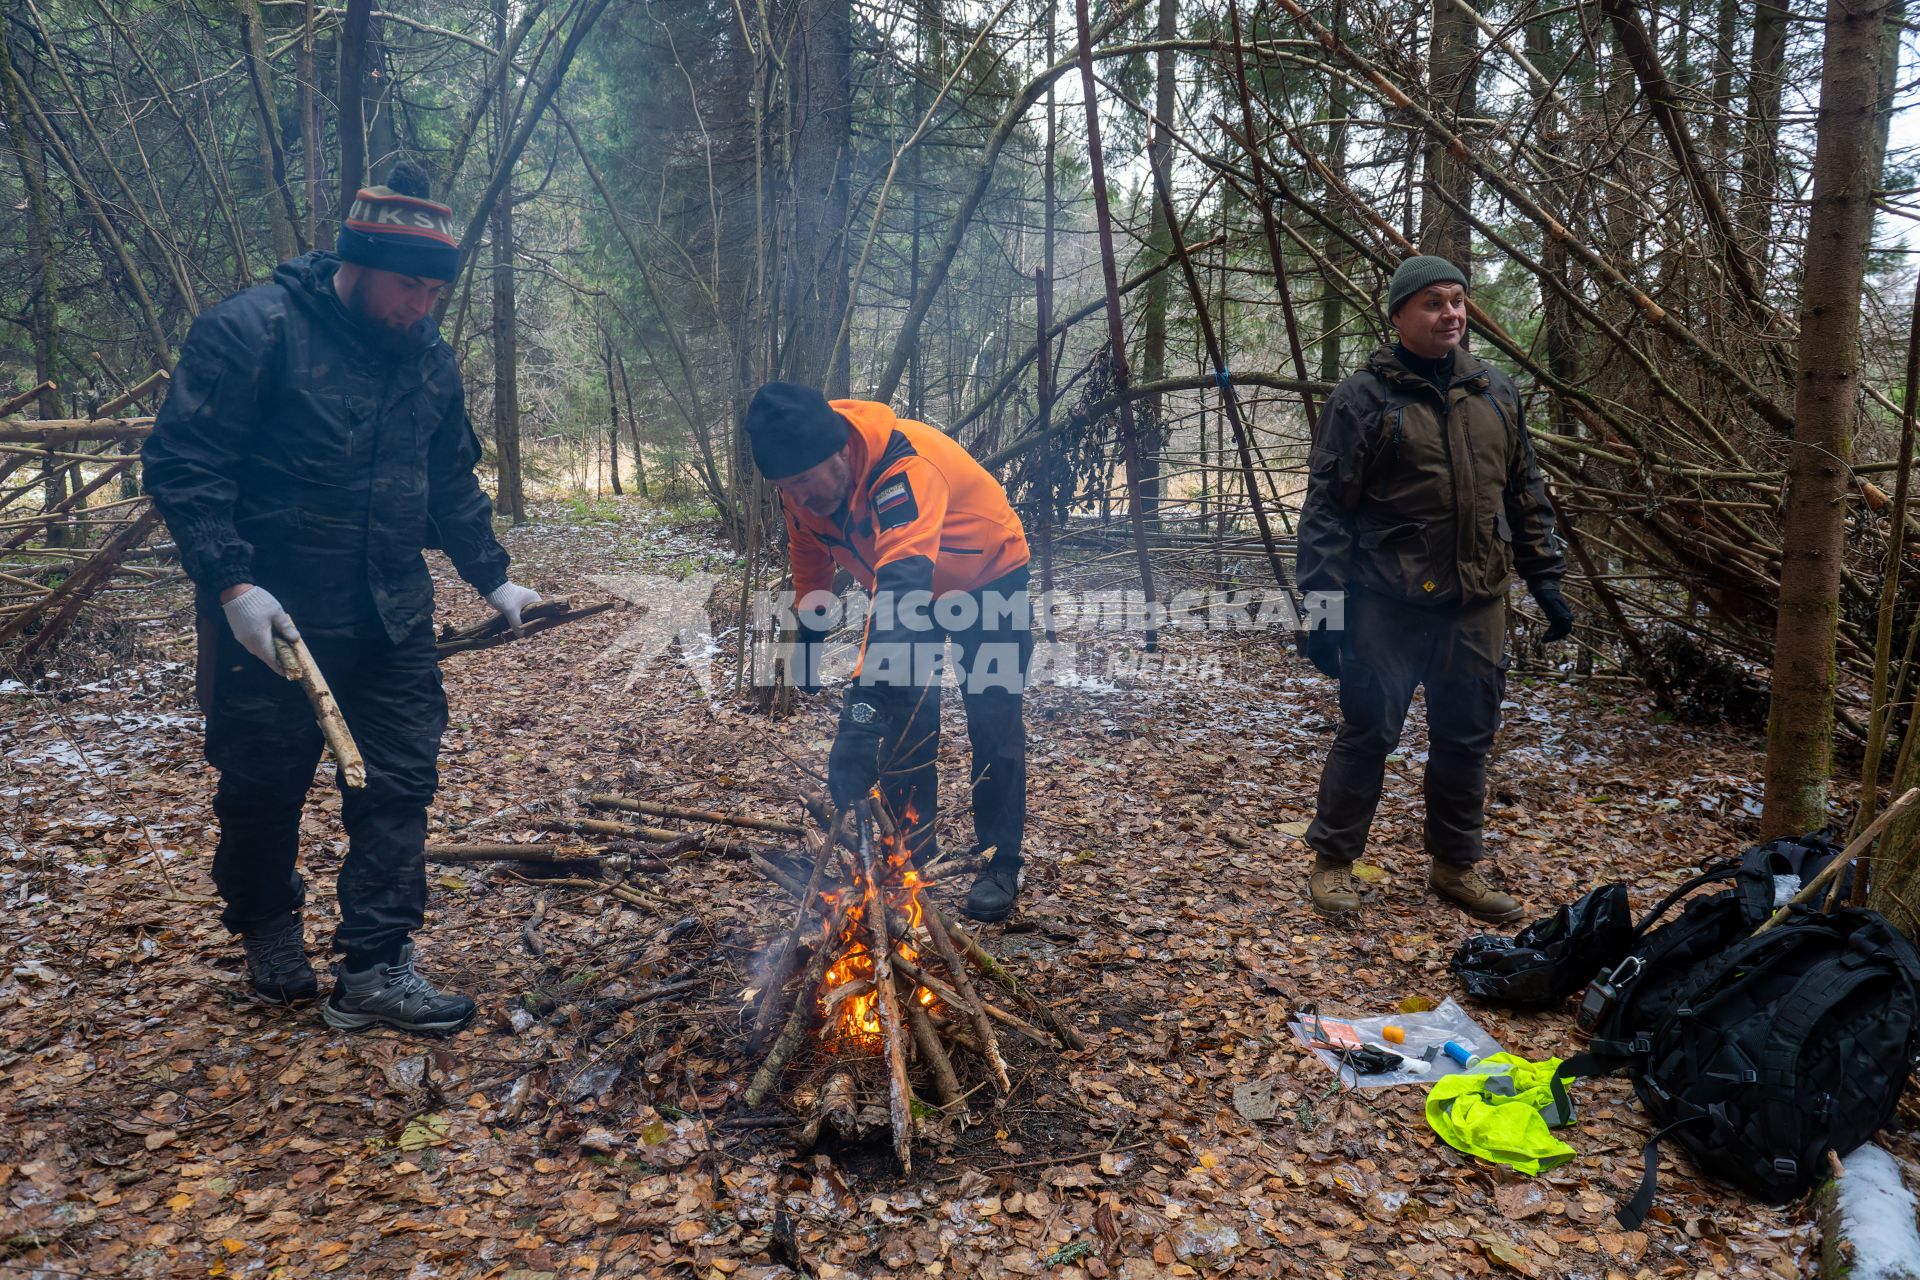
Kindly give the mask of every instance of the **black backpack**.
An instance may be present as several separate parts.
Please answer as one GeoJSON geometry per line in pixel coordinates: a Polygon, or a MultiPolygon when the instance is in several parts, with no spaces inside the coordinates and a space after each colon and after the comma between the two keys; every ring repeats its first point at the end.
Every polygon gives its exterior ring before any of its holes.
{"type": "Polygon", "coordinates": [[[1659,1142],[1670,1137],[1681,1144],[1699,1169],[1772,1204],[1784,1203],[1809,1191],[1824,1173],[1826,1152],[1845,1153],[1867,1140],[1893,1116],[1920,1043],[1920,951],[1877,913],[1849,908],[1826,914],[1797,906],[1780,927],[1734,941],[1699,965],[1692,981],[1664,995],[1659,1020],[1622,1052],[1601,1043],[1564,1063],[1562,1075],[1585,1076],[1631,1071],[1636,1092],[1658,1128],[1644,1151],[1644,1174],[1637,1192],[1616,1214],[1629,1230],[1644,1220],[1654,1198],[1659,1142]]]}
{"type": "Polygon", "coordinates": [[[1555,1006],[1590,983],[1602,968],[1615,964],[1637,940],[1626,887],[1609,883],[1558,909],[1553,916],[1534,922],[1510,939],[1500,935],[1476,935],[1462,942],[1451,962],[1451,968],[1471,998],[1512,1007],[1555,1006]]]}
{"type": "MultiPolygon", "coordinates": [[[[1704,963],[1750,934],[1774,913],[1775,876],[1793,875],[1806,885],[1841,851],[1823,832],[1770,841],[1679,885],[1638,922],[1624,958],[1610,957],[1602,962],[1612,964],[1588,988],[1579,1010],[1578,1025],[1592,1037],[1591,1051],[1625,1060],[1645,1051],[1644,1039],[1700,977],[1704,963]],[[1656,929],[1668,911],[1700,887],[1730,881],[1719,893],[1687,899],[1678,917],[1656,929]]],[[[1851,868],[1839,877],[1843,895],[1851,882],[1851,868]]]]}

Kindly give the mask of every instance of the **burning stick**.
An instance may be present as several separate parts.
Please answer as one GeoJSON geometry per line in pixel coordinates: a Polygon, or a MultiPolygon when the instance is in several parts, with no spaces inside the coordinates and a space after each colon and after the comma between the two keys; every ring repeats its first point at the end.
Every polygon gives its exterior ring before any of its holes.
{"type": "MultiPolygon", "coordinates": [[[[800,897],[800,905],[793,923],[783,941],[781,950],[766,981],[749,1038],[749,1050],[757,1052],[763,1043],[780,987],[784,980],[819,887],[826,866],[830,860],[827,844],[810,842],[814,865],[811,876],[800,897]]],[[[773,869],[771,864],[754,854],[754,861],[765,872],[773,869]]]]}
{"type": "MultiPolygon", "coordinates": [[[[941,1001],[956,1008],[972,1012],[959,992],[904,957],[896,950],[892,957],[893,966],[910,979],[929,990],[941,1001]]],[[[977,1007],[993,1019],[1015,1031],[1031,1042],[1042,1047],[1051,1048],[1054,1042],[1047,1032],[982,999],[977,1007]]]]}
{"type": "MultiPolygon", "coordinates": [[[[895,1154],[903,1173],[911,1173],[911,1094],[907,1079],[901,1015],[891,962],[893,947],[888,924],[885,897],[867,822],[860,822],[861,869],[865,878],[864,922],[867,926],[879,1014],[889,1070],[889,1112],[893,1130],[895,1154]]],[[[864,800],[861,806],[862,818],[870,817],[871,810],[864,800]]]]}
{"type": "Polygon", "coordinates": [[[773,1043],[744,1096],[744,1101],[748,1111],[759,1107],[776,1088],[781,1073],[810,1028],[816,993],[833,958],[834,949],[851,913],[853,900],[850,895],[840,902],[828,922],[825,935],[810,960],[802,976],[794,1006],[782,1031],[773,1043]]]}
{"type": "Polygon", "coordinates": [[[276,653],[283,671],[302,686],[312,708],[345,786],[355,790],[366,786],[366,771],[364,761],[325,678],[304,642],[296,635],[291,641],[276,633],[274,639],[276,653]]]}
{"type": "Polygon", "coordinates": [[[940,914],[929,904],[924,918],[927,930],[971,1016],[974,1029],[994,1078],[1003,1095],[1011,1092],[1010,1076],[987,1014],[959,958],[940,914]]]}
{"type": "Polygon", "coordinates": [[[933,1075],[935,1092],[942,1106],[950,1104],[962,1096],[962,1090],[949,1057],[925,1007],[917,997],[918,987],[902,977],[900,981],[906,986],[902,999],[909,1024],[921,1057],[928,1065],[933,1075]]]}

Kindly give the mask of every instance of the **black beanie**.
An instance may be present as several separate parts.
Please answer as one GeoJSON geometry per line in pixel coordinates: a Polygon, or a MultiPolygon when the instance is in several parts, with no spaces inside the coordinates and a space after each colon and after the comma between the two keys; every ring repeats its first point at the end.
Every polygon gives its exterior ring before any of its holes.
{"type": "Polygon", "coordinates": [[[428,186],[425,175],[416,165],[403,161],[395,165],[386,185],[359,189],[336,241],[336,251],[342,259],[365,267],[435,280],[452,281],[459,271],[460,255],[450,207],[427,199],[428,186]]]}
{"type": "Polygon", "coordinates": [[[798,475],[839,452],[848,440],[849,426],[818,389],[785,382],[770,382],[757,389],[746,411],[745,425],[755,463],[767,480],[776,481],[798,475]]]}

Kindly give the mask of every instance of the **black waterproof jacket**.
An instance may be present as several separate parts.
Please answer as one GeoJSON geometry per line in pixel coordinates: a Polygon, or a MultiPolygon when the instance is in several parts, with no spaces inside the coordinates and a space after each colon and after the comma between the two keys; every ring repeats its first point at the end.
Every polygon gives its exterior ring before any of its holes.
{"type": "Polygon", "coordinates": [[[278,266],[271,283],[241,292],[202,314],[194,323],[143,455],[146,489],[168,524],[206,611],[226,587],[253,581],[277,597],[306,635],[386,634],[395,642],[432,615],[433,591],[422,548],[442,546],[463,578],[483,595],[505,581],[509,558],[493,535],[490,503],[473,474],[481,452],[467,416],[456,359],[429,319],[399,342],[376,334],[342,305],[331,286],[340,259],[318,251],[278,266]]]}
{"type": "Polygon", "coordinates": [[[1308,490],[1299,526],[1297,579],[1304,592],[1339,592],[1358,587],[1416,606],[1459,607],[1505,596],[1515,568],[1531,588],[1557,582],[1567,571],[1552,508],[1511,379],[1463,350],[1455,353],[1454,375],[1444,393],[1430,380],[1403,367],[1390,344],[1374,352],[1365,368],[1344,379],[1328,399],[1313,433],[1308,490]]]}

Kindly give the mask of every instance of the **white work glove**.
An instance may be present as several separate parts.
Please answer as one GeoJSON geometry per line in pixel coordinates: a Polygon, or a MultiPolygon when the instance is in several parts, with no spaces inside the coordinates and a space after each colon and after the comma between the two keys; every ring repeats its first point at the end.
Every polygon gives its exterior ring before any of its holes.
{"type": "Polygon", "coordinates": [[[275,633],[288,640],[298,640],[298,633],[290,617],[279,602],[270,592],[256,585],[222,605],[223,611],[232,631],[243,647],[278,674],[285,676],[274,645],[275,633]]]}
{"type": "Polygon", "coordinates": [[[522,630],[522,611],[542,601],[540,594],[530,588],[508,581],[487,594],[485,598],[492,607],[503,616],[516,634],[520,634],[522,630]]]}

